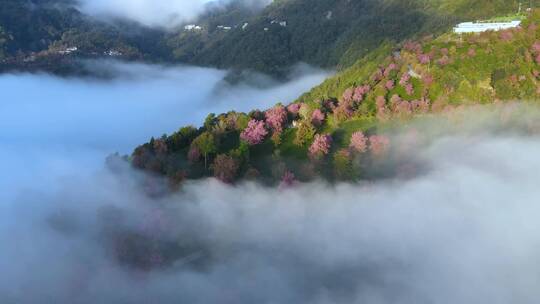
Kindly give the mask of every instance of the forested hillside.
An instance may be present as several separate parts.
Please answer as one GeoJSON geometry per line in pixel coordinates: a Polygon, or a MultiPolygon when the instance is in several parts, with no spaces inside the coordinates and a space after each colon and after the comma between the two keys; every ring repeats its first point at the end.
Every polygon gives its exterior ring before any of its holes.
{"type": "Polygon", "coordinates": [[[270,73],[276,73],[299,61],[325,67],[348,67],[359,58],[378,47],[385,41],[398,42],[427,33],[437,33],[446,30],[460,20],[479,19],[518,11],[518,0],[492,0],[470,1],[438,0],[412,0],[406,1],[384,0],[361,0],[357,1],[341,0],[287,0],[275,2],[255,17],[242,19],[226,24],[233,28],[226,32],[215,28],[215,24],[210,25],[207,31],[183,31],[168,38],[168,43],[178,60],[226,68],[251,68],[270,73]]]}
{"type": "MultiPolygon", "coordinates": [[[[184,180],[212,176],[229,183],[245,179],[254,179],[272,184],[280,182],[291,183],[295,178],[303,181],[321,177],[331,180],[357,180],[381,178],[398,174],[401,167],[410,167],[411,163],[394,152],[403,151],[405,143],[392,141],[391,130],[408,131],[407,122],[413,119],[429,119],[433,115],[442,113],[449,118],[448,123],[456,122],[454,115],[466,107],[485,105],[493,108],[503,123],[515,118],[526,125],[525,132],[537,132],[539,128],[535,121],[527,121],[523,113],[516,116],[511,107],[504,107],[509,101],[537,101],[540,90],[540,11],[535,11],[517,28],[473,34],[456,34],[448,32],[439,36],[406,41],[401,44],[385,44],[361,59],[355,64],[300,98],[297,102],[287,105],[278,104],[270,109],[241,113],[210,114],[201,128],[185,127],[174,134],[155,139],[137,148],[130,159],[136,168],[166,176],[176,185],[184,180]]],[[[415,139],[423,137],[411,129],[411,133],[415,139]]],[[[439,118],[438,124],[445,123],[439,118]]]]}
{"type": "Polygon", "coordinates": [[[294,64],[303,61],[319,67],[342,68],[349,66],[384,43],[395,43],[421,36],[426,33],[441,33],[460,20],[483,18],[518,11],[518,0],[483,0],[479,1],[429,0],[357,0],[287,0],[275,1],[262,11],[246,5],[239,1],[234,1],[225,6],[209,6],[208,11],[195,21],[196,29],[187,29],[182,26],[175,30],[151,29],[126,20],[100,21],[84,15],[72,6],[73,0],[0,0],[0,56],[4,57],[0,68],[43,70],[57,72],[76,64],[79,58],[113,57],[128,60],[142,60],[150,62],[188,63],[230,69],[252,69],[281,77],[294,64]]]}
{"type": "Polygon", "coordinates": [[[78,59],[106,57],[117,57],[122,59],[155,61],[166,57],[168,53],[167,49],[160,46],[163,35],[161,31],[142,27],[130,22],[124,21],[112,24],[96,20],[84,15],[73,7],[71,0],[0,0],[0,70],[14,69],[31,70],[42,70],[59,73],[69,73],[76,72],[78,65],[78,59]]]}

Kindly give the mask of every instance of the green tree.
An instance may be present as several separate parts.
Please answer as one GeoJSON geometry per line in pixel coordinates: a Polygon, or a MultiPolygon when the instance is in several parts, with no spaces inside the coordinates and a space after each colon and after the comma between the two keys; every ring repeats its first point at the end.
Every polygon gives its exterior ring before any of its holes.
{"type": "Polygon", "coordinates": [[[204,156],[205,162],[205,168],[207,168],[208,155],[215,153],[217,149],[216,150],[215,138],[213,134],[209,132],[204,132],[193,141],[192,145],[193,145],[199,149],[200,151],[204,156]]]}
{"type": "Polygon", "coordinates": [[[310,124],[305,122],[302,122],[298,128],[294,142],[297,146],[304,146],[311,142],[313,139],[315,135],[316,131],[314,127],[310,124]]]}

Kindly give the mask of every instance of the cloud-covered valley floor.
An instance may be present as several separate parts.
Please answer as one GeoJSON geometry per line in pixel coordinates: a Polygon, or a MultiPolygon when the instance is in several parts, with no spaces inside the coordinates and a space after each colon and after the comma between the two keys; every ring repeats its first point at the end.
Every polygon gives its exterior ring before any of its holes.
{"type": "MultiPolygon", "coordinates": [[[[13,75],[0,77],[3,93],[0,108],[0,163],[3,169],[0,179],[0,237],[3,241],[0,253],[0,303],[376,303],[536,303],[540,293],[536,287],[540,282],[540,226],[539,217],[540,138],[516,133],[499,133],[477,128],[474,134],[449,133],[412,152],[430,170],[416,177],[367,183],[329,185],[320,181],[288,189],[272,189],[249,183],[230,187],[211,180],[188,183],[179,193],[160,198],[149,198],[139,187],[140,174],[126,169],[114,175],[103,167],[104,156],[113,151],[128,152],[134,145],[187,123],[199,123],[209,111],[247,110],[289,100],[324,77],[325,72],[309,73],[287,84],[259,90],[246,85],[223,86],[223,72],[194,68],[166,69],[144,66],[119,66],[125,74],[110,83],[72,79],[64,80],[42,75],[13,75]],[[135,269],[117,259],[119,232],[134,233],[148,242],[133,245],[151,256],[154,245],[166,243],[184,251],[182,256],[164,268],[135,269]]],[[[125,259],[138,259],[126,253],[125,259]]]]}

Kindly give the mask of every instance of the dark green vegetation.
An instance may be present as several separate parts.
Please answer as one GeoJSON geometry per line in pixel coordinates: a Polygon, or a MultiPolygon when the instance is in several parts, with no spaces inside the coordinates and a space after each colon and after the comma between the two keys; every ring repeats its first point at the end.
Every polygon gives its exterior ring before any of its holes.
{"type": "Polygon", "coordinates": [[[70,0],[0,0],[0,71],[9,69],[42,70],[63,74],[77,72],[80,67],[76,59],[117,56],[126,59],[133,59],[153,61],[163,58],[168,54],[166,48],[160,46],[164,34],[157,30],[144,28],[132,23],[122,22],[112,25],[89,18],[70,6],[70,0]]]}
{"type": "Polygon", "coordinates": [[[78,58],[93,58],[113,55],[122,59],[187,63],[233,69],[252,69],[275,75],[282,76],[292,64],[302,61],[321,67],[349,67],[361,57],[372,52],[386,42],[392,44],[429,33],[442,32],[460,20],[481,19],[515,12],[518,7],[518,0],[481,0],[477,1],[433,0],[284,0],[276,1],[262,11],[247,7],[234,1],[227,6],[211,9],[196,22],[203,30],[187,31],[181,28],[171,33],[156,29],[149,29],[127,21],[118,21],[113,25],[91,19],[69,6],[71,0],[0,0],[0,56],[5,55],[1,68],[42,69],[55,72],[68,71],[78,58]],[[76,46],[78,51],[65,54],[65,50],[76,46]],[[231,30],[218,29],[220,25],[231,27],[231,30]]]}
{"type": "Polygon", "coordinates": [[[397,42],[422,35],[422,33],[435,33],[446,30],[460,20],[479,19],[518,11],[518,0],[504,0],[458,1],[452,0],[315,0],[277,0],[261,13],[251,18],[240,19],[227,25],[234,28],[226,33],[215,28],[215,24],[208,24],[209,31],[175,34],[167,40],[172,48],[175,58],[204,65],[239,69],[252,68],[269,73],[278,73],[292,64],[301,61],[324,67],[349,66],[359,58],[377,48],[385,41],[397,42]],[[287,21],[286,27],[271,21],[287,21]],[[249,24],[245,29],[241,28],[245,23],[249,24]]]}
{"type": "Polygon", "coordinates": [[[170,177],[177,184],[185,179],[200,178],[213,175],[227,183],[240,179],[254,179],[272,184],[283,180],[288,183],[295,179],[306,180],[321,177],[331,180],[352,180],[382,178],[402,173],[401,168],[409,168],[411,160],[396,151],[404,151],[403,142],[390,136],[395,130],[407,131],[407,122],[414,118],[426,118],[439,113],[451,116],[467,106],[497,105],[516,100],[537,100],[540,93],[540,26],[540,11],[535,11],[523,22],[522,27],[501,31],[459,35],[448,32],[435,38],[428,37],[415,41],[410,40],[398,45],[385,44],[361,59],[355,64],[314,89],[289,106],[278,105],[266,111],[254,111],[248,114],[241,113],[211,114],[201,128],[187,127],[170,136],[163,136],[137,148],[131,160],[135,167],[170,177]]]}

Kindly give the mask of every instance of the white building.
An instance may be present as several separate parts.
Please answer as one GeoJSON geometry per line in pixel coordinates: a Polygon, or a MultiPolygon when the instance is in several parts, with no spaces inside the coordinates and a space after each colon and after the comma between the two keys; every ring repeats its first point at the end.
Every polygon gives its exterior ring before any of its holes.
{"type": "Polygon", "coordinates": [[[61,50],[58,51],[59,54],[64,55],[70,54],[74,52],[78,51],[78,47],[68,47],[68,48],[61,50]]]}
{"type": "Polygon", "coordinates": [[[287,25],[287,21],[273,20],[272,19],[271,24],[278,24],[283,27],[286,27],[287,25]]]}
{"type": "Polygon", "coordinates": [[[197,31],[202,30],[202,27],[198,25],[193,24],[189,24],[189,25],[184,26],[184,30],[189,31],[197,31]]]}
{"type": "Polygon", "coordinates": [[[454,29],[454,33],[478,33],[488,31],[497,31],[502,30],[519,27],[522,21],[517,21],[505,22],[466,22],[458,24],[454,29]]]}
{"type": "Polygon", "coordinates": [[[228,31],[232,29],[233,28],[229,26],[219,25],[218,24],[217,29],[218,29],[226,31],[228,31]]]}

